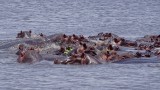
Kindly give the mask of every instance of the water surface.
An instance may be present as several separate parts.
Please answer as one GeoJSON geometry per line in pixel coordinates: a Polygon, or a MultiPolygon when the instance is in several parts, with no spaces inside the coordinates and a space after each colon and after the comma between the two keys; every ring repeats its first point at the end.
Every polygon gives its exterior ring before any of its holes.
{"type": "MultiPolygon", "coordinates": [[[[90,35],[94,35],[100,32],[111,32],[124,37],[132,39],[138,37],[149,34],[160,34],[160,0],[95,0],[0,0],[0,40],[15,39],[17,33],[21,30],[27,30],[31,29],[33,32],[38,34],[42,32],[47,35],[57,33],[78,34],[82,34],[86,36],[90,35]]],[[[55,65],[51,62],[45,61],[33,64],[20,64],[16,62],[17,57],[12,53],[6,51],[0,50],[0,90],[40,90],[38,89],[47,90],[59,89],[68,90],[73,90],[77,89],[82,90],[88,90],[92,89],[99,90],[129,90],[160,90],[160,63],[129,64],[118,64],[92,65],[85,66],[67,65],[55,65]]]]}

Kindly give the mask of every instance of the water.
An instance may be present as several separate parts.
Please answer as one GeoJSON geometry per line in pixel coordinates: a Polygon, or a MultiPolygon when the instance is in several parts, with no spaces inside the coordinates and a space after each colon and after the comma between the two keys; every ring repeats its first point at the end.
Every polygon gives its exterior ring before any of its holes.
{"type": "MultiPolygon", "coordinates": [[[[34,33],[38,33],[37,34],[42,32],[47,35],[63,32],[63,33],[72,34],[74,33],[78,34],[82,34],[86,36],[90,35],[94,35],[100,32],[112,32],[119,35],[130,39],[143,36],[149,34],[160,34],[160,0],[95,0],[0,0],[0,40],[15,39],[16,34],[21,30],[27,30],[31,29],[34,33]]],[[[55,65],[51,62],[45,61],[33,64],[20,64],[16,62],[16,56],[12,53],[5,51],[0,50],[0,90],[19,90],[23,89],[26,90],[34,90],[45,89],[49,90],[58,89],[71,90],[80,89],[89,90],[87,89],[104,90],[104,89],[111,90],[122,90],[126,89],[135,90],[160,90],[160,63],[128,64],[117,64],[95,65],[82,66],[68,65],[55,65]]]]}

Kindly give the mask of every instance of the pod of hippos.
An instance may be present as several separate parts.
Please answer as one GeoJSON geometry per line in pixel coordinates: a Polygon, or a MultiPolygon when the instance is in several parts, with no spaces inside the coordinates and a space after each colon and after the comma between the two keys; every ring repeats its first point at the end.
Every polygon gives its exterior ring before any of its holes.
{"type": "Polygon", "coordinates": [[[93,36],[85,37],[82,35],[78,35],[72,34],[74,35],[59,34],[55,34],[47,36],[41,33],[40,35],[32,34],[32,31],[19,31],[21,32],[17,34],[17,38],[14,42],[14,46],[18,46],[16,48],[16,54],[18,57],[17,61],[20,63],[34,63],[42,60],[46,60],[51,61],[55,64],[66,64],[64,65],[71,64],[82,65],[95,64],[116,63],[160,63],[160,35],[147,35],[143,37],[137,39],[133,41],[131,40],[127,40],[112,33],[100,33],[97,35],[93,36]]]}

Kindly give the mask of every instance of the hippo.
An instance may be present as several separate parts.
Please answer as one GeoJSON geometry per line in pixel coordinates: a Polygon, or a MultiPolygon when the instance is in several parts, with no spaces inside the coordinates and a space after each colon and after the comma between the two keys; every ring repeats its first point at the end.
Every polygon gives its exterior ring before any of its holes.
{"type": "MultiPolygon", "coordinates": [[[[55,65],[56,64],[66,64],[64,65],[69,64],[73,65],[77,64],[75,65],[80,64],[78,65],[87,64],[85,65],[92,64],[100,64],[104,63],[99,60],[99,59],[89,55],[86,55],[86,62],[84,63],[81,62],[81,60],[73,60],[70,58],[62,56],[60,57],[61,56],[55,57],[54,56],[54,60],[52,57],[52,59],[55,65]]],[[[51,59],[51,58],[50,57],[50,59],[51,59]]]]}
{"type": "Polygon", "coordinates": [[[145,35],[145,36],[137,39],[136,41],[141,42],[160,42],[160,35],[145,35]]]}
{"type": "Polygon", "coordinates": [[[18,33],[16,38],[31,38],[32,31],[30,30],[28,31],[21,31],[18,33]]]}
{"type": "Polygon", "coordinates": [[[20,54],[17,60],[19,63],[33,63],[38,62],[42,60],[42,56],[37,52],[34,50],[28,50],[20,54]]]}

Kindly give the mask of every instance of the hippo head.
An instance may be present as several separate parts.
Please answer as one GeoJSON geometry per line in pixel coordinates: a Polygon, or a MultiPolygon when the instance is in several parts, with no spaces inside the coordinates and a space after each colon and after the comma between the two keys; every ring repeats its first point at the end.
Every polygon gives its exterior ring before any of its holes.
{"type": "Polygon", "coordinates": [[[19,61],[17,62],[24,63],[32,63],[37,62],[41,60],[42,60],[42,56],[37,52],[34,50],[27,50],[27,51],[20,54],[17,60],[19,61]]]}

